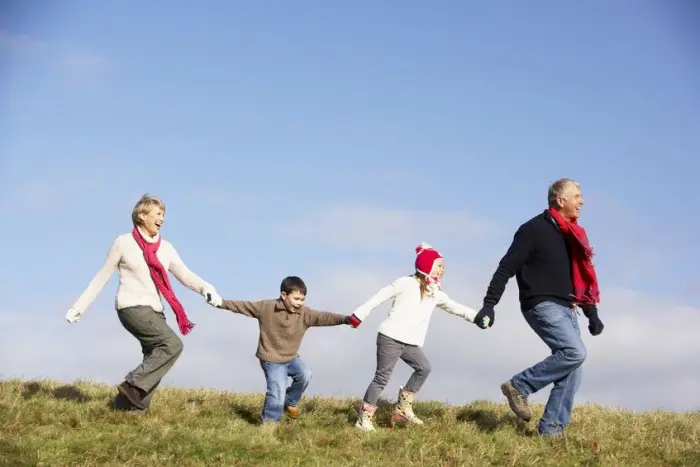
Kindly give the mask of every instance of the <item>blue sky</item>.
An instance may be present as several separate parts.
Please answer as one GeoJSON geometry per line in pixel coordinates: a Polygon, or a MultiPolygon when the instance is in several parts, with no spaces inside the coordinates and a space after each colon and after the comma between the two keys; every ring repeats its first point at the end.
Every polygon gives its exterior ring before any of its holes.
{"type": "MultiPolygon", "coordinates": [[[[165,236],[173,242],[190,267],[232,299],[274,295],[281,277],[296,273],[308,278],[312,296],[336,271],[354,271],[337,284],[342,294],[376,271],[411,272],[414,245],[426,240],[448,253],[448,285],[477,308],[489,278],[518,225],[544,209],[547,184],[562,176],[579,179],[587,203],[582,220],[596,249],[605,316],[635,311],[606,308],[606,290],[627,290],[698,317],[698,218],[692,214],[700,147],[700,38],[695,27],[700,10],[690,2],[641,2],[434,2],[289,2],[282,4],[259,2],[111,2],[4,2],[0,23],[0,198],[7,220],[0,252],[6,265],[0,273],[0,314],[51,321],[52,334],[67,332],[61,317],[99,267],[115,235],[129,230],[132,204],[146,191],[162,196],[168,207],[165,236]]],[[[393,277],[385,275],[358,286],[358,295],[335,301],[332,289],[319,291],[319,304],[346,313],[393,277]]],[[[94,314],[111,316],[115,279],[93,305],[94,314]]],[[[519,333],[529,333],[515,306],[498,314],[511,316],[519,333]]],[[[124,331],[113,329],[127,350],[134,346],[124,331]]],[[[365,345],[371,353],[375,329],[367,329],[365,345]]],[[[657,309],[643,319],[653,323],[657,309]]]]}

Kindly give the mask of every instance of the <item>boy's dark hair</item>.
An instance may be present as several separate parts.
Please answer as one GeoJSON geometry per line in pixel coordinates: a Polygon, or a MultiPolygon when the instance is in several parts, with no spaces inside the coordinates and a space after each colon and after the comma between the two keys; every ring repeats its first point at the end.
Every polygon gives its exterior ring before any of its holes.
{"type": "Polygon", "coordinates": [[[296,291],[304,295],[308,294],[307,293],[307,288],[305,283],[300,277],[296,276],[289,276],[284,278],[281,284],[280,288],[280,292],[283,292],[288,295],[296,291]]]}

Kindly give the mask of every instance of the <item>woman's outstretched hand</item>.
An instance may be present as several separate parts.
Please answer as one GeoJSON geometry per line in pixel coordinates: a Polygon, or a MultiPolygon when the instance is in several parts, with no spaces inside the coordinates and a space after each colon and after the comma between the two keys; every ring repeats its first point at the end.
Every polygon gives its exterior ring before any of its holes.
{"type": "Polygon", "coordinates": [[[222,303],[222,298],[217,292],[213,291],[208,291],[210,292],[206,292],[205,298],[206,298],[207,303],[215,307],[219,307],[222,303]]]}
{"type": "Polygon", "coordinates": [[[73,324],[78,323],[81,317],[81,313],[73,308],[71,308],[66,315],[66,319],[69,323],[73,324]]]}

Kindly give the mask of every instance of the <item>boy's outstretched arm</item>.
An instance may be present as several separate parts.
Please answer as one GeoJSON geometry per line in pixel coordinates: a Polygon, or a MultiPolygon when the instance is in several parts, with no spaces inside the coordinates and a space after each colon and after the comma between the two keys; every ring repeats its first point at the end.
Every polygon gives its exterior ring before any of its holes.
{"type": "Polygon", "coordinates": [[[474,319],[477,314],[477,310],[459,303],[454,300],[450,299],[446,293],[440,290],[436,294],[437,301],[436,305],[440,308],[449,313],[462,317],[466,320],[473,323],[474,319]]]}
{"type": "Polygon", "coordinates": [[[217,308],[224,309],[253,318],[258,318],[264,305],[264,301],[255,301],[225,300],[221,300],[220,303],[215,303],[209,295],[207,298],[208,303],[217,308]]]}
{"type": "Polygon", "coordinates": [[[309,308],[305,308],[304,315],[305,324],[309,327],[318,326],[332,326],[349,324],[347,316],[340,314],[322,311],[317,311],[309,308]]]}

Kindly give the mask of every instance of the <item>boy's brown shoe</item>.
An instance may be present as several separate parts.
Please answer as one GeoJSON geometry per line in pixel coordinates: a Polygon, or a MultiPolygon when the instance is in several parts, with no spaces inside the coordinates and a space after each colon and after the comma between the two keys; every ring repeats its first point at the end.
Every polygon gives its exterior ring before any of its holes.
{"type": "Polygon", "coordinates": [[[292,419],[296,419],[299,418],[300,414],[300,409],[296,406],[286,406],[286,412],[292,419]]]}

